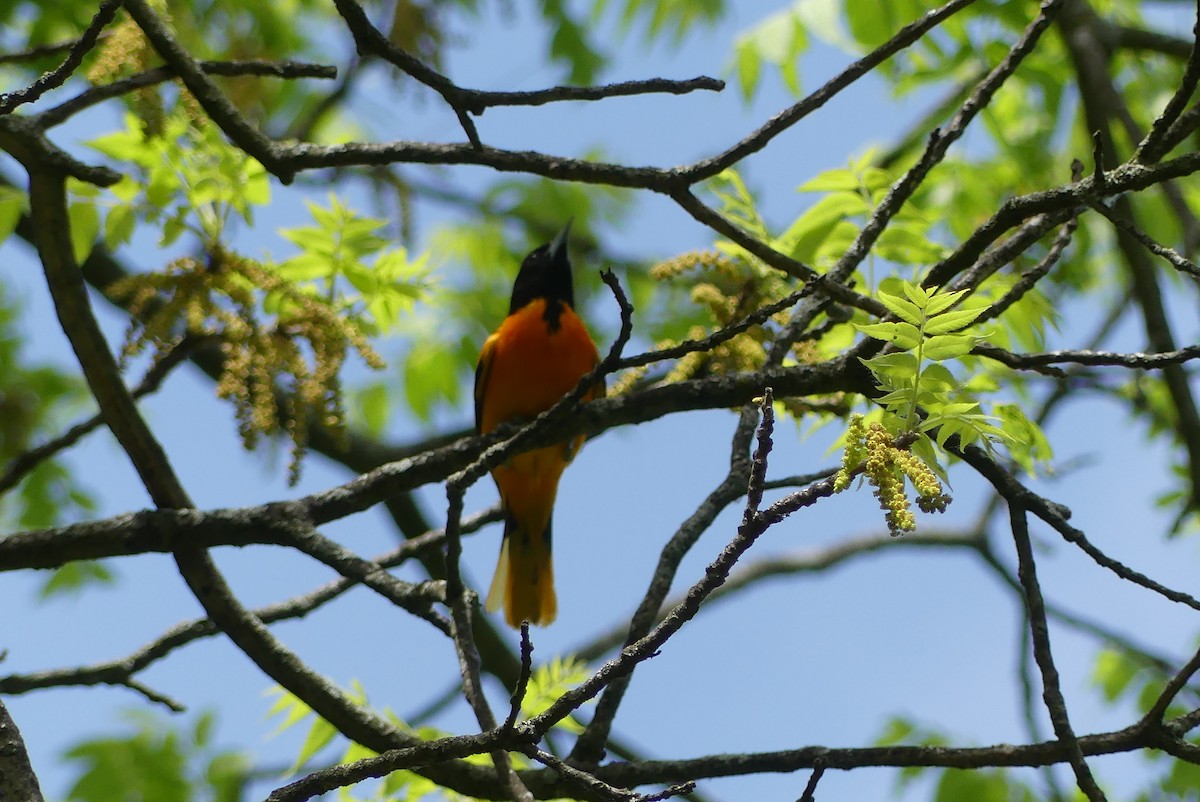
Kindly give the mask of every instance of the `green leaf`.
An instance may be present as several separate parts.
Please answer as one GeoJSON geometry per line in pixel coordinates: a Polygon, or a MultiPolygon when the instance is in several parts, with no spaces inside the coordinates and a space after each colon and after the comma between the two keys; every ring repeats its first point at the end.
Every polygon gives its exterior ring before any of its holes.
{"type": "Polygon", "coordinates": [[[89,586],[114,584],[115,578],[111,571],[100,561],[82,560],[68,563],[53,571],[48,579],[37,592],[40,599],[47,599],[55,597],[76,595],[89,586]]]}
{"type": "Polygon", "coordinates": [[[1009,453],[1025,472],[1034,476],[1038,466],[1048,463],[1053,457],[1052,446],[1040,426],[1028,419],[1023,410],[1015,404],[998,404],[993,408],[1000,420],[1009,453]]]}
{"type": "Polygon", "coordinates": [[[833,231],[837,224],[848,217],[866,213],[870,208],[860,194],[844,192],[836,192],[825,195],[795,220],[780,238],[780,246],[796,260],[807,263],[813,261],[817,251],[833,231]]]}
{"type": "Polygon", "coordinates": [[[96,204],[90,201],[82,201],[70,204],[68,211],[70,223],[70,236],[74,257],[77,263],[82,264],[90,254],[100,230],[100,216],[96,204]]]}
{"type": "Polygon", "coordinates": [[[834,168],[821,173],[798,187],[797,192],[842,192],[850,194],[859,199],[866,210],[870,207],[859,191],[862,186],[859,176],[854,172],[846,168],[834,168]]]}
{"type": "MultiPolygon", "coordinates": [[[[793,9],[788,8],[769,16],[739,39],[738,48],[754,49],[757,61],[770,63],[778,67],[786,88],[794,95],[798,95],[800,91],[798,68],[799,57],[807,47],[807,39],[803,27],[793,9]]],[[[748,98],[753,90],[743,93],[748,98]]],[[[742,56],[738,53],[739,62],[742,56]]]]}
{"type": "Polygon", "coordinates": [[[460,388],[454,355],[445,344],[431,339],[423,339],[414,344],[404,363],[404,386],[405,396],[411,410],[421,421],[430,421],[436,405],[443,401],[452,405],[457,403],[460,388]]]}
{"type": "Polygon", "coordinates": [[[924,233],[925,225],[918,226],[908,223],[894,222],[881,233],[874,248],[874,253],[881,258],[899,264],[924,265],[938,261],[946,255],[946,248],[931,240],[924,233]]]}
{"type": "Polygon", "coordinates": [[[760,80],[762,56],[752,39],[742,38],[735,47],[735,71],[743,99],[748,100],[753,96],[760,80]]]}
{"type": "Polygon", "coordinates": [[[25,193],[14,187],[0,186],[0,242],[4,241],[14,232],[22,214],[28,209],[28,201],[25,193]]]}
{"type": "Polygon", "coordinates": [[[174,243],[187,230],[186,216],[187,210],[181,206],[174,214],[163,222],[162,229],[159,241],[159,247],[166,247],[174,243]]]}
{"type": "Polygon", "coordinates": [[[240,186],[240,195],[247,203],[258,206],[267,205],[270,201],[270,181],[267,172],[263,166],[255,160],[247,159],[243,182],[240,186]]]}
{"type": "Polygon", "coordinates": [[[899,348],[906,350],[914,348],[920,343],[922,338],[918,329],[910,323],[903,322],[899,323],[852,324],[861,332],[873,338],[893,343],[899,348]]]}
{"type": "Polygon", "coordinates": [[[284,717],[273,733],[278,734],[288,729],[313,714],[311,708],[297,697],[279,686],[275,686],[267,692],[278,697],[269,709],[267,713],[268,718],[284,712],[284,717]]]}
{"type": "Polygon", "coordinates": [[[386,429],[390,418],[392,403],[387,385],[382,382],[374,382],[357,391],[354,395],[355,405],[364,427],[368,433],[375,437],[381,437],[386,429]]]}
{"type": "Polygon", "coordinates": [[[1003,773],[998,771],[978,770],[945,769],[935,791],[934,802],[963,802],[968,799],[972,802],[1010,802],[1011,797],[1010,785],[1003,773]]]}
{"type": "Polygon", "coordinates": [[[145,167],[157,160],[157,155],[148,144],[142,130],[142,123],[131,114],[127,114],[124,121],[126,129],[97,137],[87,142],[87,146],[114,160],[131,162],[145,167]]]}
{"type": "Polygon", "coordinates": [[[1124,694],[1142,667],[1128,656],[1114,649],[1109,648],[1101,651],[1096,660],[1091,679],[1100,689],[1106,701],[1114,702],[1124,694]]]}
{"type": "Polygon", "coordinates": [[[925,320],[925,314],[919,306],[908,300],[881,291],[877,293],[879,301],[890,311],[905,321],[919,327],[925,320]]]}
{"type": "Polygon", "coordinates": [[[924,330],[926,334],[934,335],[957,331],[966,327],[983,313],[987,307],[982,307],[967,309],[958,309],[937,315],[927,323],[924,330]]]}
{"type": "Polygon", "coordinates": [[[900,351],[881,355],[863,361],[873,372],[899,376],[915,377],[921,362],[913,351],[900,351]]]}
{"type": "Polygon", "coordinates": [[[133,205],[121,204],[110,209],[105,219],[104,234],[105,246],[110,250],[114,250],[119,246],[130,241],[137,222],[137,215],[133,205]]]}
{"type": "Polygon", "coordinates": [[[907,281],[901,281],[901,289],[911,302],[919,309],[924,310],[924,314],[931,315],[927,310],[930,299],[930,294],[917,285],[907,281]]]}
{"type": "Polygon", "coordinates": [[[968,335],[937,335],[925,340],[921,352],[923,357],[931,360],[938,361],[964,356],[972,351],[975,345],[975,338],[968,335]]]}
{"type": "Polygon", "coordinates": [[[68,792],[68,798],[74,802],[112,802],[114,789],[120,789],[123,799],[163,802],[187,802],[191,796],[191,788],[186,776],[185,757],[173,733],[144,729],[127,738],[106,738],[83,741],[70,748],[64,755],[66,761],[82,765],[82,773],[68,792]]]}
{"type": "Polygon", "coordinates": [[[795,13],[805,29],[831,44],[849,52],[853,49],[853,43],[842,24],[842,16],[841,12],[842,0],[799,0],[794,5],[795,13]]]}
{"type": "Polygon", "coordinates": [[[1170,794],[1177,795],[1180,799],[1193,800],[1200,796],[1200,767],[1193,763],[1181,759],[1172,761],[1170,771],[1162,783],[1162,790],[1170,794]]]}
{"type": "Polygon", "coordinates": [[[928,316],[932,318],[939,315],[958,301],[965,293],[965,291],[954,291],[952,292],[939,292],[928,297],[928,301],[924,308],[928,316]]]}
{"type": "Polygon", "coordinates": [[[303,282],[331,276],[335,273],[333,261],[328,256],[313,252],[306,252],[293,257],[280,264],[277,268],[279,276],[291,282],[303,282]]]}
{"type": "Polygon", "coordinates": [[[220,753],[212,757],[205,771],[205,779],[212,791],[212,802],[241,802],[246,779],[252,765],[244,754],[229,751],[220,753]]]}
{"type": "Polygon", "coordinates": [[[206,745],[211,741],[213,730],[215,726],[215,714],[211,711],[204,711],[198,716],[193,728],[193,743],[200,748],[206,745]]]}
{"type": "Polygon", "coordinates": [[[319,716],[315,716],[298,754],[288,773],[293,775],[298,773],[308,762],[315,755],[331,743],[334,738],[338,733],[337,729],[329,722],[319,716]]]}
{"type": "MultiPolygon", "coordinates": [[[[562,695],[585,681],[590,675],[587,664],[581,660],[569,657],[556,657],[548,663],[536,668],[531,675],[526,694],[522,701],[521,712],[525,718],[534,717],[548,708],[562,695]]],[[[567,717],[555,725],[570,732],[579,733],[583,731],[583,727],[572,717],[567,717]]]]}

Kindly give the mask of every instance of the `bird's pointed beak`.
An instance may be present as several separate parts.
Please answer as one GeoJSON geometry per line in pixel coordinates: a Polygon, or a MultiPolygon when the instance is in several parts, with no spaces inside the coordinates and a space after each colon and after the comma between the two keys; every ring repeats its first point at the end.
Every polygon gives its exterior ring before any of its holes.
{"type": "Polygon", "coordinates": [[[549,254],[552,259],[557,259],[561,254],[564,258],[567,254],[567,247],[569,235],[573,220],[572,218],[553,240],[549,245],[549,254]]]}

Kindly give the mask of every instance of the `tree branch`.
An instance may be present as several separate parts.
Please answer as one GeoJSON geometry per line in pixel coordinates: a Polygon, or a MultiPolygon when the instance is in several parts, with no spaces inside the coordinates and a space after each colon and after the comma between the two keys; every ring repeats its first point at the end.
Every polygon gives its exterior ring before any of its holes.
{"type": "Polygon", "coordinates": [[[44,74],[31,85],[24,89],[8,93],[0,93],[0,115],[7,115],[21,105],[35,101],[48,91],[60,86],[78,69],[84,57],[98,42],[102,29],[111,23],[124,0],[102,0],[96,13],[81,37],[70,45],[68,55],[61,65],[53,70],[44,74]]]}
{"type": "Polygon", "coordinates": [[[1019,563],[1018,576],[1024,590],[1032,639],[1034,658],[1041,672],[1043,688],[1042,694],[1054,731],[1060,742],[1067,746],[1069,762],[1076,776],[1078,786],[1092,802],[1103,802],[1106,798],[1096,782],[1086,762],[1071,725],[1059,683],[1059,677],[1053,661],[1044,602],[1036,573],[1036,567],[1028,531],[1026,512],[1018,503],[1009,499],[1010,521],[1019,563]]]}

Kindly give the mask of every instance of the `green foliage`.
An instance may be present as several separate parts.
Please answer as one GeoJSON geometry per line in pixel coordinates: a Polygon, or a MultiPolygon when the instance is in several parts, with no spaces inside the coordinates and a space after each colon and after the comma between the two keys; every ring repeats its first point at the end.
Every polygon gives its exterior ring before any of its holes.
{"type": "Polygon", "coordinates": [[[973,350],[980,336],[966,331],[987,308],[987,303],[964,292],[931,292],[904,280],[886,279],[876,296],[896,320],[853,324],[858,331],[889,344],[892,350],[861,361],[873,374],[881,392],[874,400],[882,409],[879,419],[868,424],[860,415],[852,418],[846,435],[842,466],[834,486],[840,491],[848,488],[855,473],[861,471],[875,490],[892,535],[916,528],[906,492],[906,482],[914,487],[918,507],[927,512],[944,510],[949,501],[938,478],[946,476],[931,444],[943,450],[949,438],[956,437],[959,448],[978,443],[991,450],[994,442],[1005,443],[1017,464],[1029,472],[1050,458],[1050,444],[1042,432],[1014,403],[997,406],[998,417],[984,414],[977,396],[982,388],[995,389],[985,381],[960,381],[945,363],[965,358],[973,350]]]}
{"type": "Polygon", "coordinates": [[[145,712],[129,712],[125,717],[129,733],[81,740],[64,753],[66,762],[77,767],[77,776],[67,795],[67,802],[240,802],[249,767],[249,759],[241,753],[217,748],[212,742],[213,716],[209,713],[198,715],[189,730],[145,712]]]}
{"type": "MultiPolygon", "coordinates": [[[[526,693],[521,704],[521,716],[526,719],[534,717],[545,711],[560,697],[586,680],[592,674],[586,663],[571,656],[553,658],[550,662],[537,667],[532,671],[526,693]]],[[[573,716],[568,716],[554,726],[578,735],[584,729],[573,716]]]]}
{"type": "Polygon", "coordinates": [[[1009,773],[1002,770],[971,770],[947,769],[942,772],[933,798],[934,802],[960,802],[965,799],[974,802],[1034,802],[1037,798],[1031,789],[1014,783],[1009,773]]]}
{"type": "Polygon", "coordinates": [[[959,305],[965,298],[965,292],[931,293],[908,282],[899,281],[899,295],[880,289],[877,297],[899,321],[855,325],[857,329],[870,337],[889,343],[897,350],[863,361],[875,376],[884,394],[876,399],[896,422],[898,431],[936,432],[936,441],[941,447],[950,436],[957,435],[962,446],[1004,435],[980,410],[978,402],[958,400],[958,381],[943,363],[970,354],[979,337],[964,331],[986,308],[978,305],[959,305]]]}
{"type": "MultiPolygon", "coordinates": [[[[308,208],[316,224],[281,230],[281,235],[301,249],[300,253],[280,263],[274,270],[292,288],[297,288],[311,296],[321,298],[335,310],[375,333],[391,331],[431,289],[427,255],[412,260],[404,247],[389,247],[390,241],[381,233],[387,221],[360,216],[331,194],[328,209],[309,201],[308,208]]],[[[289,311],[295,308],[286,290],[267,294],[263,307],[270,311],[289,311]]]]}
{"type": "MultiPolygon", "coordinates": [[[[950,743],[950,739],[940,731],[920,726],[911,720],[900,716],[893,716],[886,721],[880,734],[875,741],[876,746],[884,747],[900,745],[944,746],[950,743]]],[[[902,768],[898,771],[897,786],[898,791],[904,788],[912,781],[930,771],[927,767],[911,766],[902,768]]]]}
{"type": "Polygon", "coordinates": [[[552,60],[563,64],[568,70],[568,82],[580,84],[588,84],[594,82],[596,76],[605,63],[606,58],[589,38],[587,26],[572,14],[563,0],[541,0],[542,12],[552,32],[549,53],[552,60]]]}
{"type": "MultiPolygon", "coordinates": [[[[780,239],[786,253],[819,269],[831,266],[853,242],[878,204],[900,176],[898,172],[877,166],[879,154],[868,150],[845,167],[827,170],[799,186],[798,191],[806,193],[820,193],[821,197],[792,223],[780,239]]],[[[936,215],[926,211],[934,201],[924,193],[920,192],[894,215],[872,249],[868,262],[867,286],[874,286],[876,266],[899,268],[934,263],[946,254],[946,248],[934,240],[936,215]]]]}
{"type": "MultiPolygon", "coordinates": [[[[897,791],[905,790],[916,778],[932,775],[937,776],[933,788],[932,802],[1034,802],[1042,798],[1028,785],[1006,770],[998,769],[964,770],[951,768],[935,769],[924,767],[905,767],[898,770],[897,791]]],[[[920,726],[904,717],[893,717],[886,723],[883,731],[876,741],[877,746],[915,745],[926,746],[945,746],[953,741],[948,735],[940,731],[920,726]]]]}
{"type": "Polygon", "coordinates": [[[28,211],[28,198],[25,192],[13,187],[0,185],[0,243],[6,240],[14,231],[22,214],[28,211]]]}
{"type": "MultiPolygon", "coordinates": [[[[166,118],[160,133],[152,133],[132,114],[125,115],[125,129],[92,139],[89,146],[112,159],[136,166],[139,178],[125,177],[110,190],[117,200],[110,207],[104,227],[105,245],[112,249],[128,242],[140,221],[160,230],[159,247],[170,246],[185,232],[194,235],[206,251],[219,246],[233,215],[252,225],[254,208],[270,201],[269,181],[261,164],[227,142],[215,124],[198,122],[181,108],[166,118]]],[[[86,232],[95,235],[100,229],[98,216],[81,221],[87,225],[86,232]]],[[[95,206],[87,205],[95,215],[95,206]]]]}
{"type": "MultiPolygon", "coordinates": [[[[342,751],[335,764],[342,765],[375,756],[376,752],[340,737],[332,725],[316,714],[301,700],[278,686],[269,691],[276,698],[267,715],[283,717],[276,728],[276,734],[308,721],[308,727],[300,749],[288,775],[294,775],[306,768],[317,755],[325,751],[335,741],[342,744],[342,751]]],[[[393,772],[374,785],[369,796],[363,796],[368,784],[339,789],[337,798],[346,802],[415,802],[440,789],[434,783],[413,772],[404,770],[393,772]]],[[[412,728],[386,708],[383,713],[400,729],[423,740],[433,740],[449,734],[430,727],[412,728]]],[[[355,680],[349,693],[353,700],[364,707],[369,705],[365,691],[355,680]]],[[[467,799],[442,789],[442,798],[452,800],[467,799]]]]}
{"type": "Polygon", "coordinates": [[[60,596],[74,596],[87,587],[95,585],[111,585],[115,580],[114,574],[104,563],[90,560],[83,560],[69,563],[53,571],[49,579],[45,581],[39,591],[39,596],[44,599],[60,596]]]}
{"type": "Polygon", "coordinates": [[[1016,404],[997,405],[998,417],[984,414],[977,396],[979,390],[995,386],[985,380],[962,382],[944,363],[967,357],[980,337],[966,330],[986,308],[986,301],[957,292],[932,293],[905,281],[887,280],[877,296],[898,321],[854,325],[870,337],[887,342],[897,350],[864,360],[884,393],[875,401],[886,409],[885,426],[896,432],[910,431],[932,436],[940,449],[950,437],[957,437],[961,448],[976,443],[990,449],[996,443],[1004,443],[1015,461],[1029,472],[1052,457],[1049,442],[1036,424],[1028,419],[1016,404]]]}
{"type": "MultiPolygon", "coordinates": [[[[1122,702],[1131,703],[1140,714],[1147,712],[1158,699],[1170,677],[1161,667],[1149,659],[1112,644],[1098,652],[1092,674],[1092,681],[1108,704],[1122,702]]],[[[1162,753],[1150,753],[1145,756],[1158,771],[1158,776],[1151,782],[1161,793],[1156,796],[1139,796],[1139,800],[1169,800],[1173,802],[1193,802],[1200,799],[1200,770],[1193,764],[1180,760],[1174,760],[1162,753]]],[[[1168,707],[1165,716],[1167,720],[1190,712],[1200,700],[1194,688],[1185,686],[1168,707]]],[[[1196,744],[1196,738],[1189,738],[1189,742],[1196,744]]]]}
{"type": "Polygon", "coordinates": [[[1194,802],[1200,799],[1200,766],[1181,760],[1171,761],[1169,769],[1162,779],[1160,789],[1167,795],[1165,799],[1181,802],[1194,802]]]}
{"type": "MultiPolygon", "coordinates": [[[[126,130],[96,138],[90,146],[113,159],[134,164],[138,178],[127,177],[112,188],[113,197],[103,229],[107,246],[113,249],[131,238],[139,224],[161,228],[160,247],[171,245],[185,232],[195,237],[208,259],[178,259],[161,272],[131,277],[114,289],[145,317],[131,333],[125,351],[130,356],[151,345],[159,356],[186,333],[217,337],[225,343],[226,359],[217,394],[234,401],[244,444],[253,449],[259,435],[286,432],[292,441],[291,478],[297,479],[311,417],[337,430],[343,420],[339,372],[348,350],[355,349],[372,368],[384,364],[365,338],[392,330],[431,289],[426,256],[411,258],[405,248],[390,246],[383,220],[362,216],[332,195],[328,207],[309,203],[313,224],[281,230],[280,235],[300,250],[277,265],[236,255],[223,245],[231,219],[253,224],[255,208],[269,203],[268,183],[262,166],[228,144],[213,125],[199,125],[179,111],[167,117],[159,135],[144,129],[132,115],[126,117],[126,130]]],[[[85,200],[71,206],[77,253],[82,257],[100,228],[96,207],[85,200]]]]}
{"type": "Polygon", "coordinates": [[[784,85],[792,95],[798,97],[801,91],[798,63],[808,44],[803,22],[793,7],[778,12],[765,19],[737,38],[734,48],[734,69],[743,97],[748,101],[753,97],[759,85],[762,64],[767,63],[777,68],[784,85]]]}
{"type": "MultiPolygon", "coordinates": [[[[1133,703],[1141,713],[1147,712],[1161,694],[1168,679],[1160,667],[1145,657],[1114,646],[1110,646],[1098,652],[1091,680],[1107,702],[1113,703],[1122,700],[1133,703]]],[[[1194,707],[1184,701],[1195,702],[1198,696],[1194,690],[1186,689],[1172,702],[1167,711],[1168,718],[1184,714],[1194,707]]]]}

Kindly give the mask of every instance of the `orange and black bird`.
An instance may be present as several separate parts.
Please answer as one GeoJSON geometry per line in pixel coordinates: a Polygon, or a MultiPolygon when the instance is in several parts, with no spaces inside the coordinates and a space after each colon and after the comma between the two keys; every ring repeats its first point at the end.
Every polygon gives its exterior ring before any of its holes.
{"type": "MultiPolygon", "coordinates": [[[[475,416],[477,432],[486,433],[508,420],[532,419],[567,395],[599,361],[597,349],[574,308],[572,270],[568,255],[569,223],[551,242],[535,249],[523,260],[513,287],[508,315],[482,347],[475,378],[475,416]]],[[[560,476],[585,439],[582,435],[571,441],[550,445],[515,455],[492,470],[504,514],[504,532],[497,569],[485,604],[488,611],[497,611],[503,603],[506,621],[515,628],[523,621],[545,626],[554,620],[557,608],[551,557],[551,518],[560,476]]],[[[605,395],[602,381],[583,397],[584,402],[605,395]]]]}

